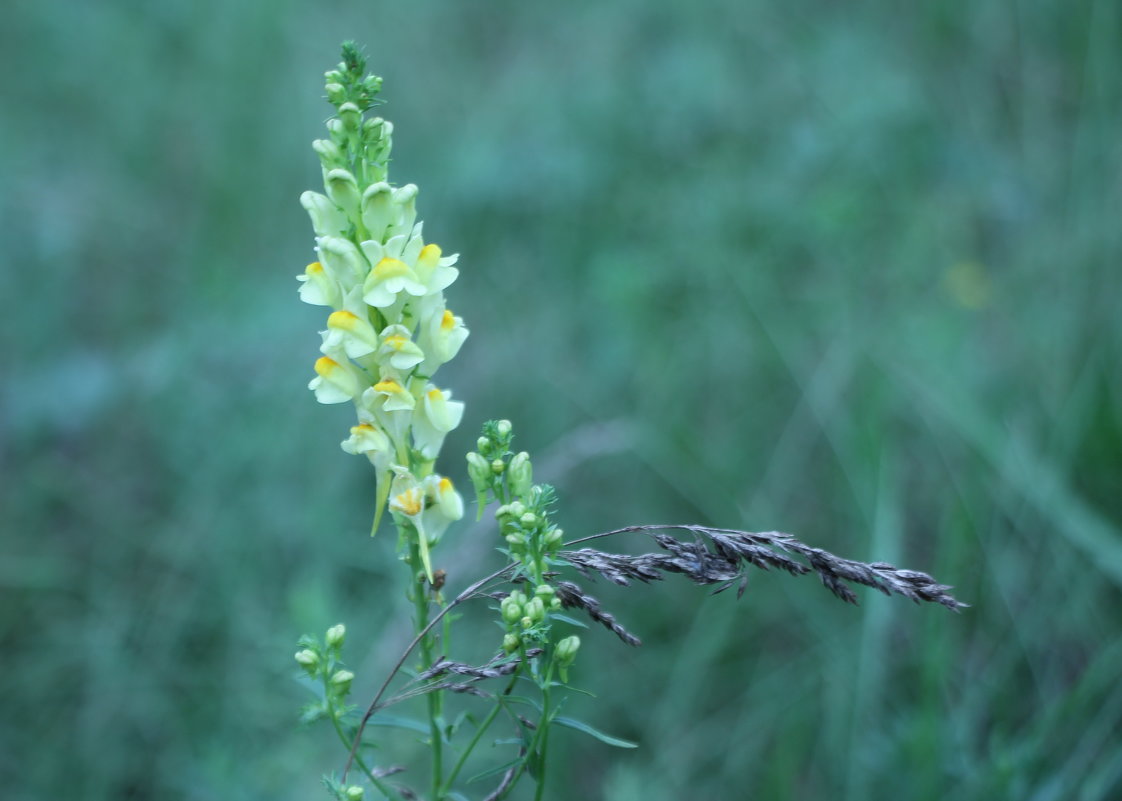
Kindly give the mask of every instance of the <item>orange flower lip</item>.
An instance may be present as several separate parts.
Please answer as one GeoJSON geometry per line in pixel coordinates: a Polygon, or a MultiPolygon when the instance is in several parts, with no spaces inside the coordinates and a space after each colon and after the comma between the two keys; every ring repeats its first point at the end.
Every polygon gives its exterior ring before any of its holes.
{"type": "Polygon", "coordinates": [[[322,356],[316,360],[314,367],[316,373],[325,378],[340,368],[339,363],[326,356],[322,356]]]}
{"type": "Polygon", "coordinates": [[[411,271],[407,264],[395,258],[389,257],[383,257],[374,268],[373,273],[376,279],[383,281],[393,277],[407,276],[411,271]]]}
{"type": "Polygon", "coordinates": [[[422,248],[418,257],[418,261],[431,266],[436,266],[442,254],[441,248],[434,243],[429,243],[422,248]]]}
{"type": "Polygon", "coordinates": [[[359,320],[358,316],[347,310],[340,310],[332,313],[328,318],[327,323],[329,327],[341,329],[350,331],[354,329],[359,320]]]}

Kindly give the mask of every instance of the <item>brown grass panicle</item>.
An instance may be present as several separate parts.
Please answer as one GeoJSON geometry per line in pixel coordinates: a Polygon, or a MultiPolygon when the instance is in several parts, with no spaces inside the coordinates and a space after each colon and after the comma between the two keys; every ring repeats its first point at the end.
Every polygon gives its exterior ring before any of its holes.
{"type": "Polygon", "coordinates": [[[899,568],[885,562],[867,563],[843,558],[804,543],[789,534],[778,532],[752,532],[708,527],[694,524],[636,525],[585,537],[566,544],[572,545],[626,533],[638,533],[651,537],[664,552],[630,555],[605,552],[589,548],[563,551],[558,555],[586,577],[598,574],[618,585],[626,586],[633,580],[648,582],[662,579],[666,573],[679,573],[701,585],[722,584],[715,592],[722,592],[739,581],[738,597],[744,593],[749,565],[766,570],[777,567],[793,575],[817,573],[821,581],[835,596],[848,603],[858,604],[857,596],[846,582],[872,587],[887,595],[898,594],[915,601],[937,603],[955,612],[969,606],[950,595],[951,587],[937,582],[927,573],[899,568]],[[685,531],[693,535],[692,541],[674,538],[666,531],[685,531]]]}

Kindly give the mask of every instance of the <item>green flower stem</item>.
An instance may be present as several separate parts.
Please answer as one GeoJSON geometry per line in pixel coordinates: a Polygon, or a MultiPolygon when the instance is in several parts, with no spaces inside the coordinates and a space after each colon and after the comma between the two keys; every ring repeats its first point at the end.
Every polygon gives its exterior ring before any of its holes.
{"type": "MultiPolygon", "coordinates": [[[[331,689],[329,683],[329,677],[332,671],[330,669],[323,672],[322,681],[328,706],[328,713],[336,733],[343,745],[349,747],[352,741],[343,730],[337,708],[331,700],[331,689]]],[[[360,755],[355,753],[355,762],[375,787],[388,799],[401,798],[399,794],[393,792],[390,787],[378,779],[371,768],[367,765],[360,755]]]]}
{"type": "Polygon", "coordinates": [[[535,801],[540,801],[544,793],[546,775],[548,736],[551,719],[551,690],[553,670],[553,662],[551,658],[544,681],[541,686],[542,698],[542,714],[530,753],[538,755],[537,759],[538,773],[536,780],[535,801]]]}
{"type": "Polygon", "coordinates": [[[528,544],[532,556],[530,563],[534,587],[535,589],[539,586],[545,583],[543,576],[544,568],[544,558],[542,552],[542,536],[533,536],[528,544]]]}
{"type": "MultiPolygon", "coordinates": [[[[365,776],[369,778],[372,784],[388,799],[401,798],[399,794],[392,792],[388,786],[376,777],[372,769],[367,766],[361,756],[356,755],[355,762],[363,772],[365,776]]],[[[333,714],[331,715],[334,728],[339,738],[343,745],[349,747],[351,741],[344,731],[337,717],[333,714]]]]}
{"type": "Polygon", "coordinates": [[[508,564],[474,583],[461,592],[451,603],[444,605],[436,615],[420,631],[402,653],[368,706],[360,722],[352,741],[349,756],[342,775],[344,782],[356,755],[363,731],[369,720],[378,709],[381,700],[390,684],[409,656],[421,641],[438,622],[455,607],[472,597],[484,586],[508,573],[516,566],[512,563],[508,564]]]}
{"type": "Polygon", "coordinates": [[[552,715],[550,708],[551,700],[551,690],[553,670],[553,661],[550,659],[544,680],[538,682],[542,695],[542,713],[526,756],[506,791],[500,798],[504,797],[518,783],[526,764],[535,754],[539,754],[538,763],[538,773],[536,780],[535,801],[540,801],[544,792],[545,771],[548,742],[548,732],[552,715]]]}
{"type": "Polygon", "coordinates": [[[442,795],[446,794],[451,788],[455,780],[481,738],[503,707],[503,698],[510,693],[521,672],[521,665],[512,675],[509,683],[501,695],[496,698],[494,706],[477,728],[474,735],[450,772],[442,790],[442,795]]]}
{"type": "MultiPolygon", "coordinates": [[[[436,690],[426,694],[432,754],[432,801],[440,801],[443,797],[443,735],[441,731],[440,721],[442,716],[443,696],[442,691],[436,690]]],[[[415,630],[421,635],[420,644],[423,668],[428,668],[434,661],[429,621],[429,603],[422,581],[414,578],[413,595],[415,610],[415,630]]],[[[410,564],[415,570],[421,563],[421,550],[418,544],[410,544],[410,564]]]]}

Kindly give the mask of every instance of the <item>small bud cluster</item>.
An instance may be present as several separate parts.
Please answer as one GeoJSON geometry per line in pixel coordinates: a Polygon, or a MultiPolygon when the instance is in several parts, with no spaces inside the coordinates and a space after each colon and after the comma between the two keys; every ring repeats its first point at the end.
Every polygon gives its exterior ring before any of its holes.
{"type": "Polygon", "coordinates": [[[526,640],[539,641],[547,639],[548,631],[548,613],[560,611],[561,605],[560,599],[556,597],[553,587],[548,584],[539,584],[529,598],[522,590],[516,590],[501,601],[500,612],[507,632],[504,636],[503,651],[511,653],[523,646],[526,640]]]}
{"type": "Polygon", "coordinates": [[[365,75],[365,61],[354,42],[344,42],[343,47],[343,60],[336,69],[325,72],[327,98],[336,107],[345,102],[354,102],[362,113],[381,101],[376,97],[381,88],[382,79],[374,75],[365,75]]]}
{"type": "MultiPolygon", "coordinates": [[[[551,486],[533,484],[532,466],[528,452],[511,452],[512,426],[508,420],[486,422],[476,450],[467,455],[468,471],[479,503],[479,517],[490,498],[500,501],[495,515],[505,546],[502,550],[519,565],[514,577],[523,581],[523,588],[514,591],[501,601],[500,612],[505,631],[503,649],[507,654],[526,647],[528,643],[541,644],[550,642],[550,615],[561,610],[562,602],[549,580],[550,569],[563,542],[564,532],[550,520],[550,511],[556,496],[551,486]]],[[[554,657],[564,677],[566,669],[572,664],[580,643],[578,636],[570,636],[559,641],[555,646],[554,657]]]]}
{"type": "Polygon", "coordinates": [[[362,801],[365,795],[364,788],[358,785],[347,785],[331,777],[324,777],[324,784],[329,793],[338,801],[362,801]]]}
{"type": "Polygon", "coordinates": [[[483,510],[493,492],[497,498],[502,487],[502,476],[506,471],[510,456],[509,447],[513,437],[511,424],[509,420],[486,421],[483,428],[483,434],[477,441],[477,451],[467,453],[468,473],[476,494],[477,506],[477,520],[482,518],[483,510]]]}
{"type": "Polygon", "coordinates": [[[310,635],[303,636],[298,643],[301,648],[293,657],[297,663],[309,677],[321,681],[324,689],[324,699],[305,708],[303,718],[306,722],[325,717],[338,719],[348,710],[345,702],[355,675],[342,667],[341,652],[346,633],[345,626],[340,623],[328,629],[322,642],[310,635]]]}
{"type": "Polygon", "coordinates": [[[341,446],[348,453],[365,455],[377,470],[378,492],[375,528],[386,503],[400,526],[414,531],[425,573],[432,582],[433,575],[428,552],[449,524],[462,516],[462,501],[449,480],[433,473],[433,466],[447,434],[460,424],[465,407],[431,380],[436,371],[458,353],[468,334],[462,320],[446,307],[443,291],[457,279],[456,256],[445,256],[438,245],[424,242],[415,204],[418,189],[411,183],[397,188],[386,181],[393,126],[381,117],[363,118],[375,101],[382,80],[364,73],[366,65],[353,47],[344,48],[344,61],[326,74],[326,95],[338,112],[327,124],[330,137],[312,143],[322,165],[325,194],[307,191],[300,198],[315,228],[317,259],[299,276],[302,301],[331,308],[310,387],[322,404],[353,402],[359,420],[341,446]]]}

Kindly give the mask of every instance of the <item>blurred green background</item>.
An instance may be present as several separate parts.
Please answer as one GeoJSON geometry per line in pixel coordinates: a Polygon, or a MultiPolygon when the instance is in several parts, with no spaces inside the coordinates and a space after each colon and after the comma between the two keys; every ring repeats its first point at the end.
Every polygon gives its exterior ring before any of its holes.
{"type": "MultiPolygon", "coordinates": [[[[351,412],[317,405],[307,389],[323,311],[297,302],[295,276],[312,257],[312,232],[297,195],[320,184],[311,143],[328,114],[321,82],[346,37],[365,45],[397,130],[393,180],[418,183],[427,236],[461,255],[462,276],[447,296],[473,334],[441,379],[469,409],[446,449],[445,470],[466,488],[461,458],[486,418],[510,417],[541,479],[558,486],[562,523],[572,536],[637,522],[693,522],[788,532],[842,555],[928,570],[974,606],[959,616],[862,591],[860,609],[841,605],[812,579],[757,574],[741,602],[678,582],[626,591],[589,586],[646,644],[632,652],[604,631],[588,632],[574,680],[598,694],[569,710],[642,747],[622,752],[562,729],[549,799],[1108,799],[1122,795],[1122,330],[1122,9],[1114,3],[669,2],[331,2],[182,0],[152,3],[10,0],[0,30],[0,240],[3,244],[0,421],[0,793],[7,799],[309,799],[344,756],[325,730],[299,730],[295,638],[345,619],[360,703],[409,635],[392,537],[366,538],[373,493],[369,466],[338,451],[351,412]]],[[[495,563],[493,532],[467,523],[445,540],[452,589],[495,563]]],[[[484,613],[460,637],[480,653],[499,635],[484,613]]]]}

